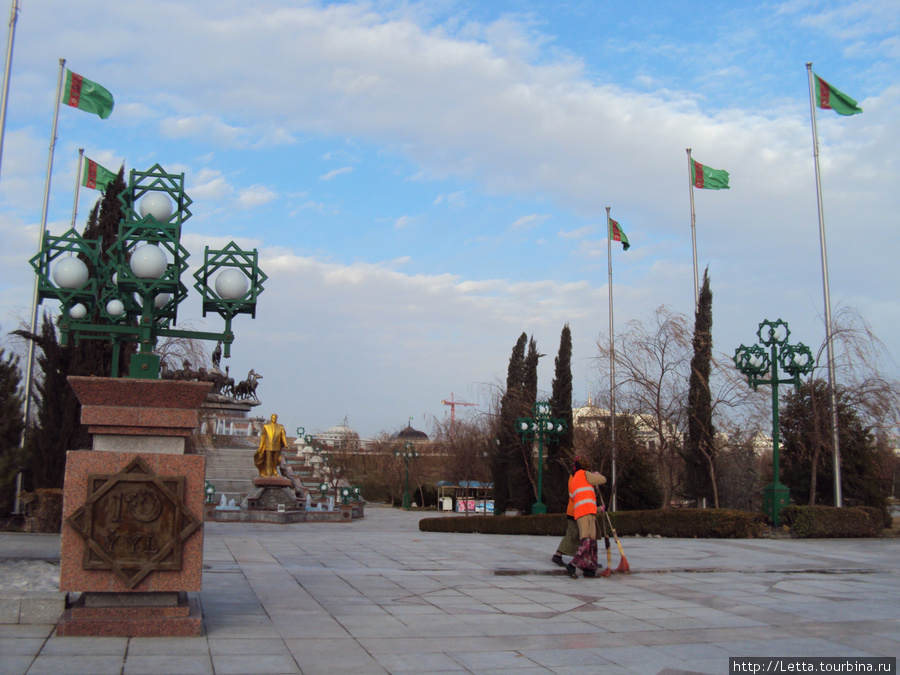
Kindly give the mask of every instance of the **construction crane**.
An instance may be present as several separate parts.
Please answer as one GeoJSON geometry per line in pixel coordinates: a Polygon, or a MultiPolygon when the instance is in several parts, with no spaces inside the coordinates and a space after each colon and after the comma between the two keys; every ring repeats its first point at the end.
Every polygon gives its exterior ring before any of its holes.
{"type": "Polygon", "coordinates": [[[455,424],[455,409],[457,405],[464,406],[476,406],[476,404],[454,400],[454,395],[452,392],[449,400],[442,400],[442,405],[447,405],[451,407],[451,414],[450,435],[452,436],[455,424]]]}

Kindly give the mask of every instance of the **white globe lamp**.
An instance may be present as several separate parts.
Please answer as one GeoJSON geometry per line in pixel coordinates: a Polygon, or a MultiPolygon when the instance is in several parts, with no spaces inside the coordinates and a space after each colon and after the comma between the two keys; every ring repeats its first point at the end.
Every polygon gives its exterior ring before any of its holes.
{"type": "Polygon", "coordinates": [[[160,293],[155,296],[154,301],[154,308],[159,309],[164,308],[171,298],[171,294],[165,293],[160,293]]]}
{"type": "Polygon", "coordinates": [[[69,314],[72,319],[79,320],[84,318],[87,314],[87,308],[82,303],[78,303],[69,308],[69,314]]]}
{"type": "Polygon", "coordinates": [[[139,211],[142,218],[152,215],[158,222],[164,222],[168,220],[173,212],[173,206],[168,196],[161,192],[157,191],[153,191],[146,194],[140,201],[139,211]]]}
{"type": "Polygon", "coordinates": [[[107,303],[106,308],[108,314],[113,317],[117,317],[122,316],[125,312],[125,306],[121,301],[117,299],[113,299],[107,303]]]}
{"type": "Polygon", "coordinates": [[[68,257],[61,260],[55,264],[53,277],[56,284],[61,288],[74,289],[82,287],[88,281],[88,269],[84,262],[76,257],[68,257]]]}
{"type": "Polygon", "coordinates": [[[151,244],[146,244],[137,248],[132,254],[130,262],[130,266],[135,275],[139,278],[147,279],[160,278],[165,271],[167,264],[166,256],[163,250],[158,246],[151,244]]]}
{"type": "Polygon", "coordinates": [[[249,286],[249,282],[247,278],[240,270],[233,268],[229,268],[220,273],[217,277],[215,283],[215,291],[221,298],[231,300],[239,299],[247,293],[249,286]]]}

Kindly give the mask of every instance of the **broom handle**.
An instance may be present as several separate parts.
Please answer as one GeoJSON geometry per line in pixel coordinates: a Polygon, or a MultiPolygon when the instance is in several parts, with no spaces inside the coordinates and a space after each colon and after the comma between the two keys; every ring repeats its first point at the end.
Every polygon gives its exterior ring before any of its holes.
{"type": "Polygon", "coordinates": [[[604,502],[600,494],[600,499],[603,506],[604,515],[605,515],[608,522],[618,549],[620,556],[624,557],[624,553],[622,547],[618,538],[616,530],[612,523],[604,502]]]}
{"type": "MultiPolygon", "coordinates": [[[[601,522],[605,545],[606,550],[607,562],[608,569],[611,565],[611,553],[609,537],[607,531],[606,525],[606,521],[601,518],[601,522]]],[[[605,512],[605,505],[604,510],[605,512]]]]}

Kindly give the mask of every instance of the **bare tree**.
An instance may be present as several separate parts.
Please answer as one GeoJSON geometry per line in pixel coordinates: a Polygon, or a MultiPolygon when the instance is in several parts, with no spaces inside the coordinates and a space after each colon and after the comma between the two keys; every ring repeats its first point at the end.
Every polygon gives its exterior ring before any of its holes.
{"type": "Polygon", "coordinates": [[[441,479],[455,482],[468,481],[490,482],[489,452],[492,436],[486,418],[474,419],[467,418],[463,420],[457,419],[451,436],[449,420],[435,421],[435,430],[432,437],[437,456],[437,464],[441,479]]]}
{"type": "MultiPolygon", "coordinates": [[[[160,357],[162,364],[173,370],[177,368],[186,367],[196,371],[210,363],[210,354],[204,341],[193,338],[181,337],[165,337],[159,340],[153,352],[160,357]]],[[[185,330],[195,330],[189,321],[182,326],[185,330]]]]}
{"type": "MultiPolygon", "coordinates": [[[[649,429],[652,439],[648,439],[648,446],[653,455],[663,493],[663,506],[667,508],[675,494],[681,462],[678,452],[689,380],[692,336],[686,317],[672,312],[666,306],[660,306],[644,321],[635,319],[628,322],[624,330],[616,334],[615,352],[617,379],[616,400],[620,402],[622,411],[637,416],[639,425],[649,429]]],[[[600,368],[604,368],[610,359],[610,340],[602,335],[597,342],[600,368]]]]}
{"type": "MultiPolygon", "coordinates": [[[[885,347],[856,308],[842,307],[833,316],[833,332],[836,384],[840,407],[845,406],[855,411],[863,425],[876,436],[895,432],[900,424],[900,407],[897,402],[900,385],[896,379],[887,377],[884,373],[888,366],[894,366],[885,347]]],[[[812,387],[816,378],[822,378],[827,368],[826,343],[824,339],[817,352],[816,368],[808,380],[809,414],[818,420],[810,437],[809,447],[802,448],[811,465],[809,493],[811,502],[815,499],[820,463],[827,461],[834,451],[831,429],[831,389],[812,387]]]]}

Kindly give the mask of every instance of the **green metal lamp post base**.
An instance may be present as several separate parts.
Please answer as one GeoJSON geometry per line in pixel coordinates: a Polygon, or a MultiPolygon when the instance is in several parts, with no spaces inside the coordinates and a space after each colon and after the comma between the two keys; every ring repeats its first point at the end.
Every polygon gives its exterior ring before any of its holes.
{"type": "Polygon", "coordinates": [[[160,365],[160,357],[152,352],[140,352],[132,355],[130,361],[129,375],[131,378],[146,379],[159,379],[160,365]]]}
{"type": "Polygon", "coordinates": [[[781,509],[789,504],[790,500],[789,488],[780,482],[773,482],[764,488],[763,497],[763,512],[771,519],[775,526],[780,526],[780,515],[781,509]]]}
{"type": "Polygon", "coordinates": [[[408,492],[404,492],[402,499],[402,508],[406,510],[410,510],[410,502],[411,504],[410,496],[408,492]]]}
{"type": "Polygon", "coordinates": [[[545,504],[540,502],[536,502],[532,507],[532,515],[545,514],[547,513],[547,508],[545,504]]]}

